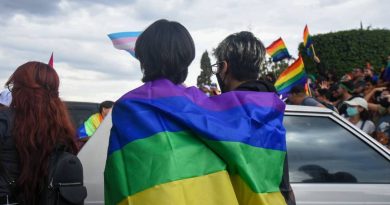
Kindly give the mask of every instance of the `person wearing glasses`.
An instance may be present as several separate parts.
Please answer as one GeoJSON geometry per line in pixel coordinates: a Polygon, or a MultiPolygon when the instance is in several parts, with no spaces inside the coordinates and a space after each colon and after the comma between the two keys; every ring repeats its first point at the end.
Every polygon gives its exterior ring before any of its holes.
{"type": "MultiPolygon", "coordinates": [[[[216,75],[222,94],[230,91],[243,91],[266,92],[276,92],[275,87],[267,81],[259,80],[260,74],[260,67],[264,60],[266,51],[263,43],[250,32],[246,31],[232,34],[225,38],[218,46],[213,53],[218,62],[213,65],[213,73],[216,75]]],[[[295,198],[289,181],[287,157],[286,155],[284,166],[283,178],[280,186],[280,190],[285,200],[288,205],[295,204],[295,198]]]]}

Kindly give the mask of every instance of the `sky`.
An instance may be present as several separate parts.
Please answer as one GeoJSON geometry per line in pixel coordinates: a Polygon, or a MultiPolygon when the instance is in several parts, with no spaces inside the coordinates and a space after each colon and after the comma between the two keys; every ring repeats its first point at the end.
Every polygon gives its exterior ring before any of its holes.
{"type": "Polygon", "coordinates": [[[158,19],[166,19],[179,22],[188,29],[194,40],[196,48],[196,56],[189,68],[189,74],[185,83],[188,86],[195,86],[197,77],[200,73],[200,59],[203,52],[208,50],[213,64],[212,50],[221,41],[230,34],[245,30],[252,32],[267,46],[279,37],[283,38],[291,54],[297,56],[297,46],[302,40],[304,26],[308,24],[311,35],[360,28],[360,22],[366,27],[390,29],[390,14],[388,10],[390,6],[390,1],[384,0],[296,0],[292,1],[280,0],[267,1],[263,0],[227,0],[223,1],[207,0],[166,0],[162,1],[152,0],[49,0],[0,0],[0,82],[2,86],[17,67],[29,61],[39,61],[47,63],[52,52],[54,52],[54,66],[60,77],[60,96],[63,100],[74,101],[100,102],[106,100],[116,100],[129,91],[141,85],[142,75],[138,61],[125,51],[115,49],[107,36],[110,33],[128,31],[141,31],[158,19]]]}

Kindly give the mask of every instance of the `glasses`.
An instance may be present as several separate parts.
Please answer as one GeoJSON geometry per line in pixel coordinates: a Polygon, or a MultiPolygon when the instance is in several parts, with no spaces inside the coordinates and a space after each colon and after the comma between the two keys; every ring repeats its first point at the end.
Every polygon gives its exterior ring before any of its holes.
{"type": "Polygon", "coordinates": [[[216,62],[216,63],[211,65],[212,70],[212,74],[215,75],[218,73],[219,69],[221,64],[223,64],[223,62],[216,62]]]}

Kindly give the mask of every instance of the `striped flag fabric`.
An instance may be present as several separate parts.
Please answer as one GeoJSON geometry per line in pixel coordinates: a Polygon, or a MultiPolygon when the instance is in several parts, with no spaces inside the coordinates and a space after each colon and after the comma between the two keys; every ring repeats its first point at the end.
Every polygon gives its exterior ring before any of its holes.
{"type": "Polygon", "coordinates": [[[306,73],[304,69],[304,64],[301,56],[299,56],[298,59],[285,70],[282,72],[276,81],[274,85],[279,94],[288,94],[291,89],[292,88],[297,85],[304,85],[307,81],[307,77],[306,73]]]}
{"type": "Polygon", "coordinates": [[[307,25],[305,25],[303,36],[303,44],[305,48],[309,48],[313,43],[311,35],[309,34],[309,30],[307,25]]]}
{"type": "Polygon", "coordinates": [[[291,57],[284,42],[281,37],[275,41],[269,46],[266,49],[267,53],[272,57],[273,62],[276,62],[282,60],[286,58],[290,58],[291,57]]]}
{"type": "Polygon", "coordinates": [[[142,86],[125,94],[115,103],[112,113],[112,126],[110,135],[108,153],[104,174],[105,178],[105,204],[136,205],[158,204],[209,205],[221,204],[225,205],[286,204],[279,188],[283,172],[283,165],[286,154],[285,130],[282,123],[285,104],[273,93],[248,92],[244,91],[232,92],[210,98],[195,87],[186,88],[180,85],[175,85],[166,78],[146,83],[142,86]]]}
{"type": "Polygon", "coordinates": [[[134,58],[135,56],[135,44],[137,39],[141,33],[142,32],[121,32],[117,33],[114,33],[108,34],[108,36],[111,40],[115,48],[122,50],[128,51],[134,58]]]}

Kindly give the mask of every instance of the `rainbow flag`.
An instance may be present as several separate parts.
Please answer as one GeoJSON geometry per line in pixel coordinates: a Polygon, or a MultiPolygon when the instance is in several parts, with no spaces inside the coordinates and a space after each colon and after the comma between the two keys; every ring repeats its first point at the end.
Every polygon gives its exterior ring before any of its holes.
{"type": "Polygon", "coordinates": [[[115,103],[112,113],[112,126],[110,136],[107,161],[104,174],[105,178],[105,204],[136,205],[147,205],[151,204],[168,205],[174,204],[191,205],[213,205],[217,204],[230,205],[267,204],[271,205],[280,204],[286,204],[279,188],[283,172],[283,165],[286,154],[285,130],[282,123],[285,104],[273,93],[248,92],[244,91],[228,93],[210,98],[195,87],[186,88],[180,85],[176,85],[165,79],[161,79],[146,83],[142,86],[125,94],[115,103]]]}
{"type": "Polygon", "coordinates": [[[273,62],[276,62],[286,58],[290,58],[291,57],[286,47],[284,42],[281,37],[275,41],[269,46],[266,49],[267,53],[272,57],[273,62]]]}
{"type": "Polygon", "coordinates": [[[285,70],[281,73],[274,85],[279,94],[287,94],[291,89],[293,87],[300,84],[303,85],[307,82],[307,76],[304,69],[304,64],[301,56],[299,56],[299,58],[285,70]]]}
{"type": "Polygon", "coordinates": [[[108,36],[111,40],[115,48],[119,49],[120,50],[125,50],[129,52],[134,58],[135,56],[135,44],[138,37],[141,33],[142,32],[118,32],[120,33],[116,33],[108,34],[108,36]]]}
{"type": "Polygon", "coordinates": [[[103,116],[99,113],[96,113],[92,115],[78,128],[78,133],[79,139],[80,139],[92,136],[103,120],[103,116]]]}
{"type": "Polygon", "coordinates": [[[313,43],[311,35],[310,36],[309,32],[307,24],[304,29],[303,38],[303,44],[305,48],[310,48],[310,47],[313,43]]]}

